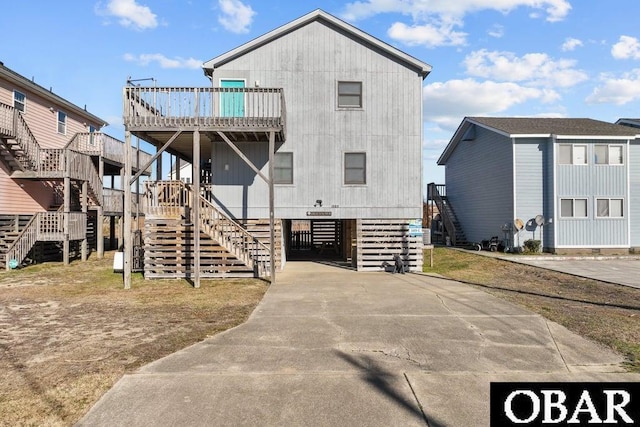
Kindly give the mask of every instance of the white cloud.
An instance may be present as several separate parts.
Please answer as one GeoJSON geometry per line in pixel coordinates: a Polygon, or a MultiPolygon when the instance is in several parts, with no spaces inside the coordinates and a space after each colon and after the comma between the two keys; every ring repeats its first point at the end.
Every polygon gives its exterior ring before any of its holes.
{"type": "Polygon", "coordinates": [[[464,45],[466,42],[466,33],[454,31],[452,25],[446,25],[436,26],[429,24],[408,26],[404,23],[396,22],[389,28],[388,33],[389,37],[404,43],[409,46],[422,45],[430,47],[441,46],[453,46],[464,45]]]}
{"type": "Polygon", "coordinates": [[[121,25],[139,30],[151,29],[158,26],[157,16],[153,13],[149,7],[138,4],[135,0],[109,0],[104,10],[98,5],[96,9],[99,14],[117,17],[121,25]]]}
{"type": "Polygon", "coordinates": [[[603,83],[594,89],[592,93],[586,98],[586,102],[590,104],[609,104],[622,105],[633,101],[640,100],[640,69],[635,69],[630,72],[624,74],[618,78],[608,75],[602,75],[600,79],[603,83]]]}
{"type": "Polygon", "coordinates": [[[481,77],[503,81],[524,82],[530,85],[549,87],[569,87],[588,79],[588,75],[584,71],[574,68],[576,61],[564,59],[555,60],[543,53],[531,53],[518,57],[510,52],[486,51],[485,49],[473,52],[466,56],[463,62],[469,75],[477,77],[481,77]]]}
{"type": "Polygon", "coordinates": [[[464,116],[475,116],[492,115],[503,112],[516,105],[533,100],[538,100],[542,102],[549,102],[559,98],[557,94],[553,91],[527,87],[510,82],[499,82],[487,81],[481,82],[471,79],[431,83],[423,88],[424,109],[426,121],[437,123],[442,129],[455,130],[464,116]]]}
{"type": "Polygon", "coordinates": [[[225,28],[230,31],[236,33],[247,33],[256,13],[251,7],[251,6],[243,4],[240,0],[219,0],[218,2],[222,13],[218,18],[218,22],[225,28]]]}
{"type": "Polygon", "coordinates": [[[145,66],[155,62],[162,68],[169,69],[185,68],[192,69],[197,69],[202,67],[203,61],[197,59],[176,57],[172,59],[158,53],[152,54],[140,54],[138,56],[128,53],[122,57],[129,62],[136,62],[138,65],[145,66]]]}
{"type": "Polygon", "coordinates": [[[461,18],[466,14],[482,10],[495,10],[505,13],[520,7],[526,7],[546,11],[547,21],[553,22],[563,20],[572,8],[568,0],[364,0],[347,4],[342,15],[345,19],[352,21],[365,18],[382,13],[400,13],[410,15],[417,19],[423,19],[427,16],[444,16],[461,18]]]}
{"type": "Polygon", "coordinates": [[[583,42],[581,40],[574,38],[567,38],[561,47],[562,51],[572,51],[579,47],[583,46],[583,42]]]}
{"type": "Polygon", "coordinates": [[[616,59],[640,59],[640,42],[637,38],[623,35],[624,36],[620,36],[618,43],[614,44],[611,50],[612,56],[616,59]]]}
{"type": "Polygon", "coordinates": [[[495,38],[502,38],[504,35],[504,27],[501,25],[496,24],[492,26],[492,28],[488,30],[488,35],[495,38]]]}

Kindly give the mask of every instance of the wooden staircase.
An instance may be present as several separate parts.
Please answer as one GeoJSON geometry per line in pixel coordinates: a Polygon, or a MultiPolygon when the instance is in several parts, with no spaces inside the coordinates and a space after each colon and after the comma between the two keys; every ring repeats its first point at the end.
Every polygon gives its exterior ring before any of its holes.
{"type": "Polygon", "coordinates": [[[29,215],[0,215],[0,268],[4,269],[7,267],[6,256],[7,251],[14,245],[14,243],[20,235],[22,231],[33,217],[29,215]]]}
{"type": "Polygon", "coordinates": [[[194,221],[200,221],[200,276],[204,278],[211,277],[267,277],[270,271],[270,248],[256,236],[224,213],[201,195],[196,197],[190,187],[180,181],[145,182],[146,205],[144,238],[145,246],[145,277],[154,278],[189,278],[193,276],[195,265],[194,221]],[[194,201],[200,204],[200,219],[193,218],[194,201]]]}
{"type": "Polygon", "coordinates": [[[36,214],[28,224],[16,235],[16,231],[5,232],[0,243],[0,257],[2,265],[7,269],[10,259],[21,265],[37,241],[52,242],[65,240],[65,233],[72,240],[85,240],[87,219],[85,213],[80,212],[80,197],[85,181],[87,185],[87,200],[90,205],[98,206],[103,203],[102,188],[102,181],[90,156],[72,149],[72,140],[63,149],[45,149],[41,148],[21,113],[12,106],[0,103],[0,159],[9,169],[11,178],[40,180],[49,183],[54,192],[64,194],[64,182],[69,178],[71,199],[70,213],[61,212],[61,206],[53,206],[55,212],[41,212],[36,214]],[[65,223],[69,224],[70,230],[63,230],[65,223]]]}

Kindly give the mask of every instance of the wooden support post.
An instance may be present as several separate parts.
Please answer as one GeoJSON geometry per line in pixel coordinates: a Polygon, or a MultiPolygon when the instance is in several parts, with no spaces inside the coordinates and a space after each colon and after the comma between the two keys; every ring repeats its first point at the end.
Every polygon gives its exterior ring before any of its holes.
{"type": "Polygon", "coordinates": [[[64,184],[63,209],[64,214],[63,223],[63,232],[64,236],[63,247],[63,259],[64,265],[68,265],[70,262],[69,221],[71,200],[71,194],[70,165],[69,150],[65,150],[64,154],[65,158],[64,178],[63,180],[64,184]]]}
{"type": "MultiPolygon", "coordinates": [[[[102,259],[104,256],[104,235],[103,231],[104,213],[104,196],[102,201],[101,199],[97,210],[97,220],[96,218],[97,226],[96,234],[97,242],[97,255],[98,259],[102,259]]],[[[99,174],[100,178],[104,181],[104,161],[101,155],[99,158],[99,174]]]]}
{"type": "Polygon", "coordinates": [[[156,163],[156,180],[160,181],[163,180],[163,175],[162,158],[162,154],[164,150],[160,149],[159,151],[158,148],[156,154],[158,157],[158,159],[156,163]]]}
{"type": "Polygon", "coordinates": [[[88,181],[82,181],[82,202],[81,200],[82,211],[84,215],[85,221],[84,239],[82,240],[81,247],[81,258],[83,262],[87,260],[88,252],[88,239],[87,235],[88,223],[88,181]]]}
{"type": "Polygon", "coordinates": [[[194,234],[194,287],[199,289],[200,285],[200,239],[200,199],[199,201],[200,193],[200,133],[197,128],[193,133],[193,156],[192,174],[193,192],[192,213],[191,211],[194,234]]]}
{"type": "Polygon", "coordinates": [[[110,216],[109,219],[109,224],[110,222],[109,229],[109,236],[110,240],[109,245],[110,250],[117,249],[117,246],[115,245],[116,237],[116,217],[114,216],[110,216]]]}
{"type": "Polygon", "coordinates": [[[269,188],[269,209],[270,231],[270,280],[272,285],[276,283],[275,248],[275,227],[274,204],[274,172],[275,136],[275,132],[271,131],[269,134],[269,182],[268,180],[269,188]]]}
{"type": "Polygon", "coordinates": [[[131,222],[132,216],[131,208],[132,204],[132,196],[130,180],[131,178],[132,156],[131,149],[131,132],[125,129],[125,151],[124,174],[123,180],[124,190],[124,210],[123,214],[124,220],[123,238],[124,244],[124,275],[124,289],[130,289],[131,285],[132,261],[133,250],[132,246],[133,242],[131,230],[132,226],[131,222]]]}
{"type": "Polygon", "coordinates": [[[175,180],[181,180],[180,161],[181,163],[180,157],[176,156],[175,159],[175,180]]]}

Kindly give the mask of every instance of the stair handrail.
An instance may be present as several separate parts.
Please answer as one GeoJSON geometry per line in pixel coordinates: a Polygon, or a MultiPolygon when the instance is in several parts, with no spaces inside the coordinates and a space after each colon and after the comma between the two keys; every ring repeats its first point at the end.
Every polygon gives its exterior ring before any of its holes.
{"type": "Polygon", "coordinates": [[[252,266],[257,273],[259,277],[264,277],[268,271],[270,271],[269,265],[270,259],[270,250],[268,246],[261,242],[243,227],[206,199],[203,195],[199,195],[200,211],[200,225],[204,229],[205,233],[215,240],[228,251],[248,265],[252,266]],[[215,224],[212,228],[206,221],[207,218],[213,219],[215,224]]]}
{"type": "Polygon", "coordinates": [[[14,258],[18,264],[21,264],[24,259],[37,241],[38,235],[38,214],[37,214],[32,216],[32,217],[10,246],[7,249],[5,253],[5,266],[6,270],[11,270],[10,261],[14,258]]]}
{"type": "Polygon", "coordinates": [[[6,131],[10,131],[12,137],[20,146],[27,159],[17,159],[23,168],[32,169],[39,164],[40,156],[40,147],[35,137],[32,133],[21,112],[14,107],[0,102],[0,109],[3,113],[2,128],[7,127],[6,131]]]}
{"type": "Polygon", "coordinates": [[[102,206],[103,188],[103,183],[89,155],[70,149],[65,149],[65,162],[70,178],[88,182],[89,191],[93,193],[95,203],[102,206]]]}
{"type": "Polygon", "coordinates": [[[429,193],[436,204],[446,231],[450,238],[452,246],[456,246],[456,228],[454,224],[453,220],[449,215],[444,201],[441,196],[437,187],[435,184],[429,184],[429,193]]]}

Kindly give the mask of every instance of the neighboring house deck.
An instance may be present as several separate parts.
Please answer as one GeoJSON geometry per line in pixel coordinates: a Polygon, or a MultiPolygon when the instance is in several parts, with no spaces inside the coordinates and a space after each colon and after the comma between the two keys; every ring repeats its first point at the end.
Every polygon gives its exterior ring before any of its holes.
{"type": "MultiPolygon", "coordinates": [[[[560,253],[626,253],[640,249],[640,148],[637,129],[590,119],[566,118],[514,118],[466,117],[437,162],[446,167],[446,204],[454,208],[457,227],[448,225],[454,220],[443,218],[445,229],[453,237],[461,229],[469,242],[478,242],[497,235],[508,248],[520,247],[527,239],[540,240],[545,251],[560,253]]],[[[440,212],[445,218],[449,210],[444,206],[440,212]]]]}
{"type": "MultiPolygon", "coordinates": [[[[122,193],[114,189],[103,189],[104,176],[121,175],[125,151],[123,143],[98,131],[103,121],[5,67],[0,65],[0,194],[2,201],[0,205],[0,265],[7,268],[16,267],[27,260],[32,261],[60,256],[68,263],[72,250],[85,259],[92,247],[102,256],[103,249],[102,222],[106,216],[123,216],[122,193]],[[11,98],[14,105],[7,104],[11,98]]],[[[140,151],[136,157],[138,162],[148,162],[150,155],[140,151]]]]}

